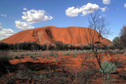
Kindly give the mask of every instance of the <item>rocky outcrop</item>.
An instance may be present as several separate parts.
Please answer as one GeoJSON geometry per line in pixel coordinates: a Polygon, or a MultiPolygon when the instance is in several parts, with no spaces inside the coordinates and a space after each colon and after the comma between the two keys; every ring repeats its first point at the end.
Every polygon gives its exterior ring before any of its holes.
{"type": "Polygon", "coordinates": [[[90,28],[84,27],[64,27],[60,28],[52,26],[48,26],[44,27],[38,28],[27,30],[25,30],[17,33],[13,35],[8,38],[2,40],[1,42],[10,43],[8,44],[13,44],[23,42],[36,42],[42,44],[52,44],[56,41],[62,41],[63,43],[72,44],[86,44],[94,42],[99,41],[103,43],[108,45],[109,43],[110,45],[111,41],[107,39],[102,37],[98,32],[90,28]]]}

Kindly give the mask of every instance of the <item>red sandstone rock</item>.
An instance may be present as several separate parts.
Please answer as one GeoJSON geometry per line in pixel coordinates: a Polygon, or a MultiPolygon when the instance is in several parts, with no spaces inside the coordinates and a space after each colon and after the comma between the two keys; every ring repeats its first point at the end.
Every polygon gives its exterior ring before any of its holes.
{"type": "Polygon", "coordinates": [[[99,38],[98,39],[99,34],[98,32],[90,28],[84,27],[62,27],[60,28],[52,26],[47,26],[45,27],[38,28],[27,30],[25,30],[17,33],[13,35],[8,38],[2,40],[1,42],[3,42],[11,44],[14,43],[12,44],[23,42],[36,42],[42,44],[53,44],[55,40],[56,41],[62,41],[63,43],[74,44],[89,44],[87,43],[92,42],[92,40],[95,41],[99,41],[100,38],[100,42],[101,42],[108,45],[109,43],[110,45],[111,41],[102,37],[102,36],[99,38]]]}

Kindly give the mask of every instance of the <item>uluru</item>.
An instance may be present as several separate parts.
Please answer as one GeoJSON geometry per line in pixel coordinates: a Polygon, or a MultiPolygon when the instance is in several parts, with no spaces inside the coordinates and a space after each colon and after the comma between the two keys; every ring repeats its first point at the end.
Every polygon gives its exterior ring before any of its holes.
{"type": "Polygon", "coordinates": [[[8,43],[8,44],[12,44],[24,42],[36,42],[40,44],[52,44],[56,41],[62,41],[63,43],[70,44],[87,44],[91,42],[91,40],[94,40],[95,42],[100,40],[100,42],[101,42],[108,45],[109,43],[110,45],[111,41],[105,38],[103,38],[97,31],[90,28],[84,27],[61,27],[49,26],[45,26],[47,27],[43,27],[32,29],[21,31],[13,35],[8,38],[1,40],[1,42],[8,43]],[[99,36],[99,34],[100,35],[100,39],[99,36]]]}
{"type": "Polygon", "coordinates": [[[126,84],[126,17],[126,0],[65,0],[0,0],[0,84],[126,84]]]}

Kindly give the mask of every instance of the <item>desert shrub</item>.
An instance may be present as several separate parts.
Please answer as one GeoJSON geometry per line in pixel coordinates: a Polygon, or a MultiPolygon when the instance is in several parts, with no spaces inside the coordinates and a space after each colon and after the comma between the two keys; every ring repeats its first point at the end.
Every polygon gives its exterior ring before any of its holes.
{"type": "Polygon", "coordinates": [[[77,55],[76,51],[73,51],[72,57],[73,56],[74,57],[78,57],[75,55],[77,55]]]}
{"type": "Polygon", "coordinates": [[[63,44],[65,50],[90,50],[91,48],[91,46],[89,45],[77,45],[67,44],[63,44]]]}
{"type": "Polygon", "coordinates": [[[99,45],[96,45],[96,48],[99,49],[107,49],[107,46],[103,44],[99,45]]]}
{"type": "Polygon", "coordinates": [[[107,46],[109,50],[110,49],[116,49],[116,48],[113,43],[111,44],[110,44],[107,46]]]}
{"type": "Polygon", "coordinates": [[[82,50],[83,46],[82,48],[82,45],[73,45],[73,49],[80,50],[82,50]]]}
{"type": "Polygon", "coordinates": [[[65,52],[64,51],[63,56],[71,55],[71,51],[67,51],[69,52],[65,52]]]}
{"type": "Polygon", "coordinates": [[[9,74],[11,67],[12,69],[12,66],[9,61],[11,59],[12,59],[10,55],[9,57],[9,52],[7,51],[0,51],[0,72],[6,72],[4,73],[8,72],[9,74]]]}
{"type": "Polygon", "coordinates": [[[49,54],[49,56],[55,56],[55,53],[52,51],[50,51],[49,54]]]}
{"type": "Polygon", "coordinates": [[[44,47],[46,46],[41,46],[41,45],[35,42],[25,42],[21,43],[17,43],[13,45],[13,49],[20,50],[38,50],[46,48],[44,47]]]}
{"type": "Polygon", "coordinates": [[[14,50],[14,44],[10,44],[9,47],[10,45],[10,50],[14,50]]]}
{"type": "Polygon", "coordinates": [[[112,51],[112,53],[116,53],[116,54],[120,52],[118,51],[120,50],[116,49],[112,51]]]}
{"type": "Polygon", "coordinates": [[[96,69],[89,67],[85,68],[82,68],[82,69],[78,71],[74,71],[73,74],[74,78],[75,76],[75,81],[77,81],[77,84],[89,84],[89,81],[92,77],[93,79],[93,75],[94,77],[96,73],[96,69]]]}
{"type": "Polygon", "coordinates": [[[6,81],[6,83],[4,84],[16,84],[17,79],[19,82],[17,83],[21,82],[19,83],[24,83],[29,82],[33,80],[35,74],[33,70],[32,72],[30,69],[22,69],[24,70],[19,70],[14,73],[15,74],[10,77],[5,79],[6,81]]]}
{"type": "Polygon", "coordinates": [[[13,50],[16,50],[14,51],[19,50],[19,46],[17,45],[20,43],[17,43],[13,44],[12,48],[13,46],[13,50]]]}
{"type": "Polygon", "coordinates": [[[123,48],[126,48],[126,26],[124,26],[121,31],[120,40],[121,44],[123,48]]]}
{"type": "Polygon", "coordinates": [[[59,55],[56,53],[54,55],[55,58],[58,58],[59,55]]]}
{"type": "Polygon", "coordinates": [[[113,42],[114,46],[118,49],[122,49],[122,47],[120,41],[120,37],[115,37],[113,40],[113,42]]]}
{"type": "Polygon", "coordinates": [[[78,55],[79,54],[83,54],[83,52],[78,50],[77,52],[76,50],[72,52],[74,53],[72,54],[78,55]]]}
{"type": "Polygon", "coordinates": [[[9,50],[9,44],[1,42],[0,43],[0,50],[9,50]]]}
{"type": "Polygon", "coordinates": [[[68,50],[69,48],[69,46],[68,48],[69,44],[63,44],[65,50],[68,50]]]}
{"type": "Polygon", "coordinates": [[[81,53],[91,53],[93,51],[91,50],[85,50],[81,53]]]}
{"type": "Polygon", "coordinates": [[[121,79],[126,80],[126,72],[123,68],[123,70],[119,71],[119,75],[121,79]]]}
{"type": "Polygon", "coordinates": [[[116,65],[113,63],[109,62],[106,60],[104,60],[101,64],[102,69],[98,70],[104,74],[108,74],[115,73],[117,68],[116,69],[116,65]]]}
{"type": "Polygon", "coordinates": [[[106,53],[110,51],[106,50],[99,50],[96,52],[101,53],[106,53]]]}
{"type": "Polygon", "coordinates": [[[55,46],[50,44],[48,47],[48,50],[55,50],[55,46]]]}
{"type": "Polygon", "coordinates": [[[75,47],[71,44],[64,44],[64,49],[67,50],[73,50],[77,48],[75,47]]]}
{"type": "Polygon", "coordinates": [[[110,75],[110,74],[115,73],[117,69],[115,63],[107,62],[109,61],[105,60],[101,63],[101,68],[99,69],[99,73],[100,72],[105,75],[106,75],[105,78],[105,82],[108,84],[110,84],[111,83],[110,78],[111,80],[110,75]]]}
{"type": "Polygon", "coordinates": [[[47,49],[47,45],[41,45],[41,50],[46,50],[47,49]]]}
{"type": "Polygon", "coordinates": [[[92,48],[88,45],[83,45],[83,49],[88,50],[90,50],[92,48]]]}
{"type": "Polygon", "coordinates": [[[61,41],[56,41],[54,42],[57,50],[62,50],[63,48],[63,42],[61,41]]]}
{"type": "MultiPolygon", "coordinates": [[[[61,70],[63,69],[57,70],[57,69],[59,67],[53,66],[52,67],[51,70],[52,68],[56,69],[56,70],[52,71],[51,71],[49,67],[50,67],[52,66],[46,66],[44,65],[46,64],[42,65],[46,67],[45,68],[44,70],[45,72],[36,73],[36,71],[29,68],[30,67],[25,66],[26,64],[23,65],[28,68],[24,69],[24,68],[21,69],[20,67],[19,70],[14,73],[15,74],[11,76],[13,77],[9,77],[5,79],[6,81],[7,82],[2,84],[11,84],[9,83],[13,84],[13,83],[15,84],[17,80],[21,83],[26,84],[24,83],[37,84],[71,84],[72,80],[71,79],[71,75],[73,74],[71,74],[66,71],[61,70]]],[[[33,65],[32,68],[34,67],[35,68],[33,65]]],[[[21,66],[20,64],[19,66],[21,66]]]]}
{"type": "Polygon", "coordinates": [[[39,60],[37,56],[31,56],[31,58],[35,60],[39,60]]]}
{"type": "Polygon", "coordinates": [[[66,71],[55,71],[57,72],[53,72],[53,76],[56,78],[52,81],[54,81],[53,84],[72,84],[72,78],[73,76],[70,72],[66,71]]]}
{"type": "Polygon", "coordinates": [[[113,40],[113,44],[116,46],[120,45],[120,37],[115,37],[113,40]]]}
{"type": "Polygon", "coordinates": [[[39,79],[46,80],[51,78],[52,74],[50,73],[41,73],[37,75],[34,75],[34,79],[38,80],[39,79]]]}
{"type": "Polygon", "coordinates": [[[49,54],[45,54],[44,57],[49,57],[49,54]]]}
{"type": "Polygon", "coordinates": [[[20,44],[18,45],[20,50],[23,50],[21,49],[26,50],[30,50],[31,48],[31,47],[30,43],[26,42],[22,43],[18,43],[20,44]]]}

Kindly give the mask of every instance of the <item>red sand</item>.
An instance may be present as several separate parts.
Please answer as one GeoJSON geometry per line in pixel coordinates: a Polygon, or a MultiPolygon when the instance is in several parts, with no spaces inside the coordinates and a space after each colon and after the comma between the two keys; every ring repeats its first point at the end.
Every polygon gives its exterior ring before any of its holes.
{"type": "MultiPolygon", "coordinates": [[[[10,60],[10,63],[13,64],[17,64],[21,62],[26,62],[41,63],[51,63],[58,64],[56,65],[63,67],[61,66],[67,67],[67,70],[72,70],[72,69],[76,71],[78,71],[83,68],[87,68],[86,67],[82,67],[81,62],[82,64],[82,60],[81,57],[85,57],[93,55],[93,53],[87,53],[85,54],[81,54],[76,56],[78,57],[74,57],[71,55],[65,56],[60,56],[58,57],[58,61],[57,63],[56,58],[52,57],[49,56],[50,59],[46,58],[38,57],[39,60],[35,60],[31,58],[29,57],[31,56],[26,56],[25,58],[20,60],[18,59],[14,59],[10,60]],[[62,57],[62,59],[60,58],[62,57]]],[[[102,62],[103,61],[106,59],[110,61],[111,60],[118,60],[124,63],[125,64],[126,64],[126,56],[124,56],[121,54],[113,54],[110,56],[111,55],[107,55],[107,53],[103,53],[101,54],[105,56],[102,58],[102,62]]],[[[120,83],[112,83],[115,84],[126,84],[124,83],[125,81],[121,79],[119,79],[119,75],[113,74],[111,75],[114,80],[120,81],[120,83]]],[[[95,58],[89,58],[86,60],[91,61],[92,61],[96,63],[96,67],[95,65],[94,68],[99,68],[97,62],[95,58]]],[[[117,71],[121,74],[122,69],[123,70],[126,71],[126,65],[122,65],[124,67],[120,68],[117,68],[117,71]]],[[[100,78],[95,80],[93,79],[91,80],[95,82],[93,83],[99,82],[99,84],[101,84],[103,81],[102,77],[100,80],[100,78]]],[[[41,72],[40,70],[38,73],[41,72]]],[[[85,58],[84,61],[86,61],[85,58]]],[[[77,84],[76,82],[75,84],[77,84]]]]}
{"type": "MultiPolygon", "coordinates": [[[[30,57],[31,56],[25,56],[25,58],[24,59],[20,59],[20,60],[18,59],[14,59],[10,60],[10,63],[13,64],[17,64],[21,62],[26,62],[41,63],[55,63],[60,65],[61,66],[69,66],[70,68],[74,68],[81,69],[82,65],[81,66],[82,60],[81,58],[84,57],[93,55],[93,53],[88,53],[90,54],[81,54],[76,56],[78,57],[73,57],[72,55],[64,56],[59,56],[58,59],[57,57],[58,61],[57,63],[56,58],[52,57],[49,56],[49,60],[46,56],[44,59],[43,57],[38,57],[39,60],[35,60],[30,57]]],[[[125,62],[124,65],[126,63],[126,62],[125,59],[126,61],[126,56],[124,56],[121,54],[115,54],[111,55],[111,56],[105,53],[102,53],[101,56],[104,55],[102,59],[101,57],[101,61],[104,61],[105,59],[110,60],[118,60],[122,62],[125,62]]],[[[86,60],[88,61],[92,61],[96,63],[96,66],[94,67],[99,68],[97,62],[95,58],[89,58],[87,59],[86,60]]],[[[122,66],[124,66],[123,70],[126,70],[126,66],[125,65],[122,66]]],[[[118,68],[119,71],[123,69],[122,68],[118,68]]],[[[84,60],[85,61],[85,58],[84,60]]]]}
{"type": "MultiPolygon", "coordinates": [[[[55,42],[53,41],[62,41],[63,43],[74,44],[88,44],[91,39],[95,40],[93,41],[97,41],[99,40],[98,35],[100,34],[96,31],[90,28],[84,27],[64,27],[60,28],[52,26],[45,26],[47,27],[38,28],[27,30],[22,31],[15,34],[8,38],[2,40],[1,42],[3,42],[11,44],[14,43],[12,44],[23,42],[36,42],[42,44],[51,44],[55,42]]],[[[105,44],[110,44],[111,42],[110,40],[106,39],[101,36],[100,39],[101,42],[105,44]]]]}

